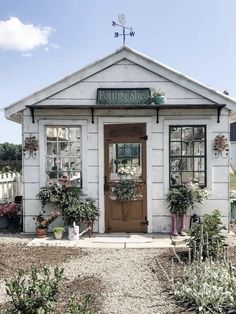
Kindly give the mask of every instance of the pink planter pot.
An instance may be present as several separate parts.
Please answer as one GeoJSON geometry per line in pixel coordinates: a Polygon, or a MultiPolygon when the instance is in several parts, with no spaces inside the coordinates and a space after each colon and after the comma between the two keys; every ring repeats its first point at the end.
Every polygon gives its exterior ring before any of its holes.
{"type": "Polygon", "coordinates": [[[177,227],[177,216],[174,212],[172,215],[171,213],[172,225],[172,235],[174,236],[178,236],[177,227]]]}

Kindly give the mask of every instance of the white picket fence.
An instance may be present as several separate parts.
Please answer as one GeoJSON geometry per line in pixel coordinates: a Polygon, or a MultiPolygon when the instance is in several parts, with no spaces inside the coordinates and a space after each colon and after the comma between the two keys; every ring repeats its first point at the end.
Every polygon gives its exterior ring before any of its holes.
{"type": "Polygon", "coordinates": [[[2,173],[4,174],[0,174],[0,200],[4,200],[13,201],[16,195],[22,195],[23,190],[22,181],[22,176],[18,173],[2,173]]]}

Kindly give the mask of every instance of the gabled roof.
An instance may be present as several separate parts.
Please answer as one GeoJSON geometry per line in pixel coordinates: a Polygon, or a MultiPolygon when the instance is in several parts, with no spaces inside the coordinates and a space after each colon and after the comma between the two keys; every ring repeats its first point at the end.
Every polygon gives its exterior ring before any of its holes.
{"type": "Polygon", "coordinates": [[[106,57],[88,65],[80,70],[40,90],[5,108],[5,115],[7,119],[18,120],[13,117],[20,112],[26,107],[33,106],[37,107],[41,102],[64,90],[97,73],[124,59],[126,59],[147,69],[179,85],[199,94],[200,95],[218,104],[226,104],[228,109],[236,111],[236,100],[187,76],[159,62],[143,54],[125,46],[122,47],[106,57]]]}

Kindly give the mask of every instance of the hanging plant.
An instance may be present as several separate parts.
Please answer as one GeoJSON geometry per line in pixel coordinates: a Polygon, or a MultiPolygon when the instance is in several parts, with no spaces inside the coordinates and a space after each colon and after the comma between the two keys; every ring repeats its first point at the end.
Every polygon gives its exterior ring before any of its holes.
{"type": "Polygon", "coordinates": [[[137,188],[136,184],[133,180],[121,179],[117,184],[115,187],[115,189],[113,191],[114,196],[120,201],[122,202],[126,202],[130,201],[136,196],[138,191],[137,188]]]}

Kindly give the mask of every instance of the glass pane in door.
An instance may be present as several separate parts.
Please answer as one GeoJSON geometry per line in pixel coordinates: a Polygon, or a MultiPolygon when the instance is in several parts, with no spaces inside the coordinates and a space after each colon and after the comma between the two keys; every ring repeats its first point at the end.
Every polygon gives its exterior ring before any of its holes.
{"type": "Polygon", "coordinates": [[[110,175],[109,180],[120,180],[121,178],[134,179],[139,179],[142,174],[142,160],[141,143],[114,143],[109,145],[109,163],[110,175]]]}

